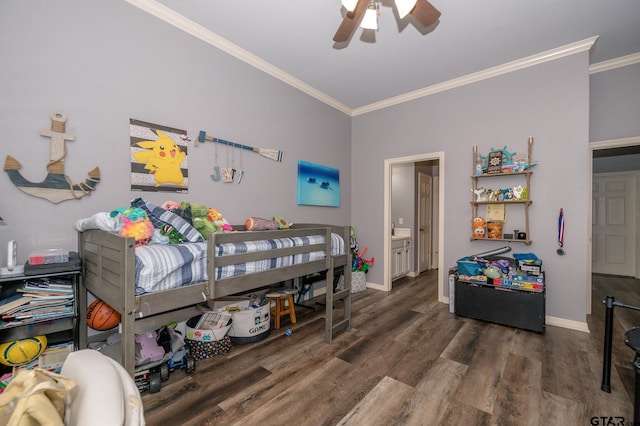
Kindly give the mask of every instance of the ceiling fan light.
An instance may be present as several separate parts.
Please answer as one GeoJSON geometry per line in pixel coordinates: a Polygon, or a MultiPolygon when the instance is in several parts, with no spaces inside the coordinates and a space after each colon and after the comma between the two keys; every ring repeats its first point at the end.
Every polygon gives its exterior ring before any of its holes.
{"type": "Polygon", "coordinates": [[[353,12],[357,4],[357,1],[359,0],[341,0],[341,3],[342,5],[347,11],[352,12],[353,12]]]}
{"type": "Polygon", "coordinates": [[[414,7],[417,1],[418,0],[395,0],[395,4],[398,14],[401,19],[405,17],[408,13],[409,14],[414,7]]]}
{"type": "Polygon", "coordinates": [[[368,8],[365,13],[360,26],[365,29],[369,29],[376,30],[378,29],[377,14],[377,10],[374,8],[368,8]]]}

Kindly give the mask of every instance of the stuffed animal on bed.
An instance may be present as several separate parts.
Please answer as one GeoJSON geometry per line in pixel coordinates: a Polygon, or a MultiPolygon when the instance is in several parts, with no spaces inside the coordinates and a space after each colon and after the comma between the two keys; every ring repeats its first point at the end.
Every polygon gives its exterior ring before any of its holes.
{"type": "Polygon", "coordinates": [[[111,211],[110,216],[116,220],[116,228],[118,233],[125,237],[133,237],[135,240],[135,246],[137,247],[149,244],[154,234],[154,227],[152,223],[149,219],[146,212],[142,209],[137,207],[130,207],[126,208],[121,208],[111,211]]]}
{"type": "Polygon", "coordinates": [[[215,233],[215,228],[212,223],[208,219],[208,207],[203,204],[199,203],[184,201],[180,203],[180,209],[184,212],[189,212],[190,222],[206,240],[210,234],[215,233]]]}
{"type": "Polygon", "coordinates": [[[201,203],[183,201],[181,204],[181,208],[186,211],[187,210],[191,212],[192,225],[199,231],[202,236],[206,239],[212,234],[232,230],[232,227],[226,223],[219,212],[215,209],[210,208],[201,203]]]}
{"type": "Polygon", "coordinates": [[[224,219],[222,215],[217,209],[213,208],[208,208],[208,214],[207,218],[211,221],[216,228],[216,232],[227,232],[233,230],[232,226],[224,219]]]}
{"type": "Polygon", "coordinates": [[[249,217],[245,222],[245,226],[246,230],[251,231],[271,230],[275,230],[279,229],[278,222],[274,220],[272,220],[256,217],[249,217]]]}
{"type": "Polygon", "coordinates": [[[181,234],[171,225],[165,224],[159,231],[160,235],[164,236],[168,238],[168,244],[178,244],[186,241],[186,238],[181,234]]]}

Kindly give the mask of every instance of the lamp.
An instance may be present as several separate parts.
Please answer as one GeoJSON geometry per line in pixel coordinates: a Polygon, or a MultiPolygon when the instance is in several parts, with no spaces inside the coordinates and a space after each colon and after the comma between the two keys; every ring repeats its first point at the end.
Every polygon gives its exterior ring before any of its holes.
{"type": "MultiPolygon", "coordinates": [[[[410,13],[413,8],[415,7],[417,0],[395,0],[395,5],[399,15],[400,19],[403,19],[406,15],[410,13]]],[[[344,3],[345,0],[343,0],[343,5],[344,3]]],[[[355,3],[354,6],[355,8],[355,3]]]]}
{"type": "Polygon", "coordinates": [[[368,6],[364,16],[360,25],[362,28],[367,29],[378,30],[378,24],[377,20],[379,3],[375,0],[371,0],[368,6]]]}

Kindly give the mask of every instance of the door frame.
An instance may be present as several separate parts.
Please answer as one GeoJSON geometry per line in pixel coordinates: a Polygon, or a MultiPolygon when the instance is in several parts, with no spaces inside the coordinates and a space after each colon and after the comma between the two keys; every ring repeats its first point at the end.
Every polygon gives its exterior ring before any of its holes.
{"type": "Polygon", "coordinates": [[[587,213],[588,235],[587,258],[587,289],[586,293],[587,297],[587,315],[591,315],[592,293],[592,269],[591,265],[592,259],[592,199],[593,177],[593,167],[594,151],[598,150],[631,146],[640,145],[640,136],[598,141],[588,143],[590,152],[588,167],[588,182],[589,194],[587,207],[586,209],[587,213]]]}
{"type": "Polygon", "coordinates": [[[445,219],[444,214],[445,153],[442,150],[438,152],[421,154],[410,156],[387,159],[384,160],[384,181],[383,198],[384,202],[383,223],[383,245],[384,253],[383,270],[384,282],[381,290],[387,291],[391,291],[392,287],[391,248],[391,219],[392,215],[391,208],[391,169],[393,165],[433,160],[438,161],[439,178],[439,221],[438,226],[439,232],[438,249],[440,254],[438,262],[438,302],[449,303],[448,297],[444,297],[444,289],[448,284],[448,277],[446,281],[445,279],[443,255],[444,251],[444,223],[445,219]]]}

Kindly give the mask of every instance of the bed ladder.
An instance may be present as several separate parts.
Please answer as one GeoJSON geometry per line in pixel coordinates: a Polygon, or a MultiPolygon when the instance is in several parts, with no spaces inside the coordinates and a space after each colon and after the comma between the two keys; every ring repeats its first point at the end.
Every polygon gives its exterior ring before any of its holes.
{"type": "Polygon", "coordinates": [[[326,304],[325,337],[326,343],[332,343],[334,334],[344,330],[351,331],[351,265],[348,264],[342,267],[334,268],[332,259],[331,268],[327,271],[326,288],[326,304]],[[335,302],[342,301],[343,315],[338,315],[337,321],[334,325],[334,310],[336,306],[335,302]],[[335,286],[334,281],[339,280],[341,275],[344,275],[344,289],[334,291],[335,286]],[[342,273],[335,274],[342,269],[342,273]],[[333,277],[331,280],[329,277],[333,277]]]}

